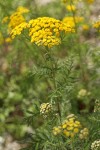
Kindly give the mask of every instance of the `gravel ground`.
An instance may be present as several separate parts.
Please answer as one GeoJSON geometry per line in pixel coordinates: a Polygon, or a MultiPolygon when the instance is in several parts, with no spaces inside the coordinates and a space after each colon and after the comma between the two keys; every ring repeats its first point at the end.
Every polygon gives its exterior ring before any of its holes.
{"type": "Polygon", "coordinates": [[[10,135],[6,135],[3,137],[0,136],[0,150],[19,150],[21,148],[20,143],[19,145],[17,141],[13,141],[13,139],[10,135]]]}

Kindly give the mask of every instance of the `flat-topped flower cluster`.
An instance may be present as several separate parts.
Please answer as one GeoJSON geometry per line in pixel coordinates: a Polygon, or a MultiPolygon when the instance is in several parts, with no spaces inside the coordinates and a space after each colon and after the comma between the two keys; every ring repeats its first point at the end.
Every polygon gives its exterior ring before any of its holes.
{"type": "Polygon", "coordinates": [[[69,25],[64,24],[62,21],[52,18],[48,17],[40,17],[36,19],[30,20],[28,26],[29,24],[29,35],[31,38],[31,42],[35,42],[38,46],[42,45],[46,46],[51,47],[55,45],[59,45],[61,42],[61,37],[60,39],[61,33],[63,30],[65,33],[70,32],[74,32],[74,29],[69,25]]]}
{"type": "Polygon", "coordinates": [[[9,17],[5,17],[2,22],[4,22],[2,23],[8,22],[8,30],[11,37],[13,39],[18,35],[22,34],[22,32],[24,29],[28,29],[29,33],[29,35],[28,35],[31,39],[29,40],[33,43],[34,43],[39,46],[46,46],[50,48],[51,47],[56,46],[54,45],[59,45],[61,42],[61,35],[63,31],[66,35],[66,33],[70,33],[75,32],[74,27],[69,23],[67,24],[62,21],[58,20],[54,18],[48,17],[41,17],[34,19],[29,20],[29,22],[28,23],[23,15],[24,13],[28,13],[29,10],[26,8],[22,7],[18,7],[16,11],[9,17]]]}
{"type": "Polygon", "coordinates": [[[81,121],[78,121],[76,116],[73,114],[72,114],[68,116],[67,117],[62,124],[58,126],[53,128],[53,134],[56,135],[63,135],[63,136],[72,138],[76,135],[80,135],[79,136],[80,139],[84,139],[87,138],[88,134],[89,133],[87,128],[83,128],[81,123],[79,122],[81,121]]]}
{"type": "Polygon", "coordinates": [[[31,38],[31,42],[37,44],[35,45],[41,46],[39,45],[50,47],[57,45],[59,45],[61,42],[61,32],[64,32],[66,34],[68,32],[74,32],[74,28],[69,24],[66,25],[66,24],[61,21],[54,18],[46,17],[38,17],[40,18],[30,20],[29,23],[25,22],[24,21],[13,29],[10,33],[12,38],[15,38],[16,35],[20,35],[25,28],[29,29],[29,35],[31,38]]]}

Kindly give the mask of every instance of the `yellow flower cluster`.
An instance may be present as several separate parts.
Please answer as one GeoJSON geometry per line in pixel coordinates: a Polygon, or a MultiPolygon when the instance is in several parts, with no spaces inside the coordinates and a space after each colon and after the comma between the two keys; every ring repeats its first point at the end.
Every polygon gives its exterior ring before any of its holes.
{"type": "Polygon", "coordinates": [[[55,18],[45,17],[39,17],[39,18],[32,20],[29,21],[29,35],[31,38],[31,42],[32,42],[38,45],[38,46],[42,45],[43,46],[51,47],[57,45],[59,45],[61,42],[60,35],[61,31],[68,32],[74,32],[74,29],[69,25],[71,24],[67,25],[65,24],[59,20],[53,19],[55,18]]]}
{"type": "Polygon", "coordinates": [[[25,23],[26,21],[23,15],[23,13],[27,13],[30,11],[25,7],[19,6],[15,12],[9,17],[7,16],[3,18],[2,23],[7,23],[5,22],[9,21],[8,26],[8,32],[12,32],[13,29],[22,23],[26,24],[25,23]]]}
{"type": "Polygon", "coordinates": [[[24,22],[26,22],[26,21],[22,14],[25,13],[29,12],[30,11],[26,8],[21,6],[17,8],[17,11],[10,16],[10,21],[8,26],[11,30],[12,29],[24,22]]]}
{"type": "Polygon", "coordinates": [[[22,13],[20,14],[26,13],[30,12],[28,11],[30,10],[25,7],[21,6],[20,5],[17,9],[17,12],[22,13]]]}
{"type": "Polygon", "coordinates": [[[87,3],[90,4],[94,2],[94,0],[86,0],[87,3]]]}
{"type": "Polygon", "coordinates": [[[5,38],[5,40],[6,43],[11,43],[12,41],[13,40],[9,37],[5,38]]]}
{"type": "Polygon", "coordinates": [[[13,13],[10,17],[10,21],[8,27],[11,29],[15,28],[17,26],[23,22],[25,22],[25,18],[23,17],[21,13],[17,12],[13,13]]]}
{"type": "Polygon", "coordinates": [[[76,11],[76,9],[75,5],[68,5],[67,4],[66,9],[71,12],[72,11],[76,11]]]}
{"type": "Polygon", "coordinates": [[[66,3],[68,1],[66,0],[60,0],[64,3],[66,3]]]}
{"type": "Polygon", "coordinates": [[[2,23],[6,23],[9,19],[9,17],[7,16],[2,19],[2,23]]]}
{"type": "Polygon", "coordinates": [[[56,126],[58,127],[54,127],[53,130],[53,134],[56,135],[61,134],[62,130],[61,126],[56,126]]]}
{"type": "Polygon", "coordinates": [[[52,104],[48,103],[42,103],[40,107],[40,114],[42,114],[45,119],[49,114],[51,111],[52,113],[53,108],[52,104]]]}
{"type": "Polygon", "coordinates": [[[77,97],[80,98],[82,98],[86,96],[90,96],[88,95],[92,94],[85,89],[81,89],[78,93],[77,97]]]}
{"type": "Polygon", "coordinates": [[[56,127],[53,128],[53,134],[55,135],[62,134],[66,136],[64,137],[72,137],[70,138],[74,137],[77,133],[79,133],[80,130],[82,126],[80,122],[79,122],[74,114],[72,114],[68,116],[66,120],[64,120],[64,121],[60,126],[56,127]]]}
{"type": "Polygon", "coordinates": [[[86,128],[85,128],[81,130],[79,136],[80,139],[86,139],[88,137],[89,133],[88,129],[86,128]]]}
{"type": "Polygon", "coordinates": [[[82,28],[84,31],[88,31],[89,29],[89,25],[85,24],[84,25],[83,23],[82,28]]]}
{"type": "Polygon", "coordinates": [[[93,27],[99,31],[100,33],[100,20],[99,20],[93,24],[93,27]]]}
{"type": "Polygon", "coordinates": [[[24,29],[26,29],[28,27],[28,23],[24,22],[22,22],[22,23],[15,27],[15,28],[11,30],[10,34],[12,39],[14,39],[16,35],[20,35],[24,29]]]}
{"type": "MultiPolygon", "coordinates": [[[[30,11],[25,7],[19,6],[16,11],[17,12],[15,12],[9,17],[4,17],[2,21],[2,23],[6,23],[9,19],[8,28],[8,32],[10,33],[12,40],[16,35],[20,35],[23,29],[24,29],[28,26],[27,25],[26,21],[23,15],[24,13],[28,13],[30,11]]],[[[11,40],[7,39],[6,42],[7,40],[7,42],[11,40]]]]}
{"type": "Polygon", "coordinates": [[[63,20],[63,22],[67,24],[68,25],[69,24],[72,28],[75,27],[75,22],[77,24],[83,22],[84,20],[84,18],[83,17],[75,16],[75,18],[68,16],[67,18],[66,16],[63,20]]]}

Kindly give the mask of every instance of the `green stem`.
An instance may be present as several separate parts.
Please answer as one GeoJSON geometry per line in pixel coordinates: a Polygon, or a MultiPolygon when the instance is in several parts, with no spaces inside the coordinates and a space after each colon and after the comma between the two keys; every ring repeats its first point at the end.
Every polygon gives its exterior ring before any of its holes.
{"type": "MultiPolygon", "coordinates": [[[[53,59],[55,58],[52,58],[53,55],[49,49],[47,49],[48,54],[51,59],[51,63],[52,77],[54,86],[54,90],[58,89],[57,88],[56,82],[56,78],[55,69],[57,68],[57,64],[55,60],[53,59]]],[[[61,122],[61,111],[59,99],[57,96],[57,107],[60,120],[60,124],[61,122]]]]}
{"type": "Polygon", "coordinates": [[[81,72],[81,75],[82,81],[85,85],[87,88],[87,84],[86,73],[85,67],[83,63],[83,60],[81,52],[81,48],[79,46],[78,50],[79,56],[79,60],[81,72]]]}
{"type": "Polygon", "coordinates": [[[71,143],[72,150],[74,150],[74,145],[73,140],[72,138],[71,143]]]}

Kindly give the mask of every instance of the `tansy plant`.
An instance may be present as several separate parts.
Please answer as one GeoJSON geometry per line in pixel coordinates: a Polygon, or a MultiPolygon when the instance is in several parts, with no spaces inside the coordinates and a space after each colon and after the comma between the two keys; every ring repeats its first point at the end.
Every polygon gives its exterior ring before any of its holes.
{"type": "MultiPolygon", "coordinates": [[[[7,48],[17,49],[17,61],[22,62],[21,58],[24,58],[24,63],[16,67],[15,62],[13,72],[18,69],[17,78],[20,71],[21,75],[13,84],[14,88],[15,89],[11,89],[7,97],[4,96],[7,102],[14,98],[15,91],[19,91],[24,94],[18,98],[21,100],[21,98],[24,105],[18,113],[25,117],[23,123],[30,125],[31,129],[31,134],[27,135],[25,140],[26,144],[24,150],[88,150],[91,148],[97,147],[98,142],[93,142],[98,140],[99,136],[98,133],[99,125],[99,97],[96,91],[98,88],[98,73],[95,67],[94,63],[97,61],[96,65],[98,66],[99,62],[97,56],[98,48],[94,53],[92,45],[87,44],[86,40],[90,35],[90,31],[99,30],[99,21],[91,25],[88,21],[88,16],[86,19],[81,9],[79,12],[79,6],[83,5],[84,6],[93,2],[88,0],[81,1],[75,0],[63,0],[64,4],[60,3],[58,4],[62,9],[58,17],[54,16],[39,14],[40,15],[27,14],[31,11],[25,7],[20,6],[14,12],[7,16],[2,19],[2,25],[7,24],[7,31],[9,36],[6,38],[4,40],[2,34],[0,34],[1,41],[0,45],[3,41],[8,46],[7,48]],[[91,68],[90,62],[93,64],[91,68]],[[14,86],[18,83],[18,87],[14,86]],[[94,59],[92,62],[92,57],[94,59]],[[95,77],[97,79],[95,82],[95,77]]],[[[10,77],[11,71],[9,74],[9,67],[6,72],[10,77]]],[[[18,104],[15,103],[15,107],[20,106],[20,100],[18,104]]],[[[35,10],[38,10],[37,6],[35,10]]],[[[5,66],[2,68],[5,69],[5,66]]]]}

